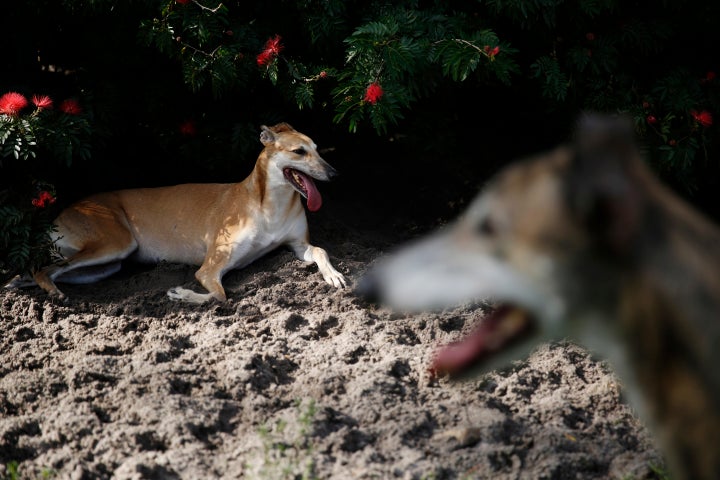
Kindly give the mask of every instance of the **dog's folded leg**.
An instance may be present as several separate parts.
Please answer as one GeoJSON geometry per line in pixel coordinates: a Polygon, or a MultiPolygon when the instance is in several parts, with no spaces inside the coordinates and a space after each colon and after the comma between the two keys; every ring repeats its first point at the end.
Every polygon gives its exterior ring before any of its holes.
{"type": "Polygon", "coordinates": [[[37,284],[30,274],[25,274],[21,275],[17,275],[7,282],[2,288],[9,289],[19,289],[34,286],[38,285],[37,284]]]}
{"type": "Polygon", "coordinates": [[[347,287],[347,281],[343,275],[334,268],[330,262],[327,252],[322,248],[305,243],[291,244],[291,246],[297,258],[306,262],[312,262],[316,263],[320,272],[327,283],[337,288],[347,287]]]}
{"type": "Polygon", "coordinates": [[[221,282],[222,277],[227,268],[228,262],[231,255],[227,252],[221,253],[217,248],[211,248],[208,252],[205,261],[195,274],[195,276],[202,286],[208,290],[207,294],[198,293],[191,290],[180,287],[176,287],[168,291],[167,294],[171,299],[183,301],[195,304],[201,304],[214,299],[224,303],[227,299],[225,292],[221,282]]]}

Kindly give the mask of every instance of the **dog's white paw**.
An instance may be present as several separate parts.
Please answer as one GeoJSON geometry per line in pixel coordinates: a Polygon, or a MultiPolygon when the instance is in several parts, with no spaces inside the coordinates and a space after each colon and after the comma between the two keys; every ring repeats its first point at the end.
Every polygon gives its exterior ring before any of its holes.
{"type": "Polygon", "coordinates": [[[192,290],[177,286],[179,287],[170,288],[167,292],[167,296],[171,299],[175,301],[180,301],[192,303],[203,303],[205,300],[205,296],[197,293],[192,290]]]}
{"type": "Polygon", "coordinates": [[[224,301],[211,293],[204,294],[198,293],[192,290],[181,287],[175,287],[167,291],[167,296],[173,300],[196,304],[202,304],[211,300],[215,300],[224,301]]]}
{"type": "Polygon", "coordinates": [[[186,297],[186,293],[188,290],[181,287],[174,287],[176,288],[172,288],[167,291],[167,295],[170,299],[178,301],[183,301],[186,297]]]}
{"type": "Polygon", "coordinates": [[[347,286],[347,281],[345,277],[339,272],[333,270],[327,273],[323,273],[323,277],[326,282],[336,288],[343,288],[347,286]]]}

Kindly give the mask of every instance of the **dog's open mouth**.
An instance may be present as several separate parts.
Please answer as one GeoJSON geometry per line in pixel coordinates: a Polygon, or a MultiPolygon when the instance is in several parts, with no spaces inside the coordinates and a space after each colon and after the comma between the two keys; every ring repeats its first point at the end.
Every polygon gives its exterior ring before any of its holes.
{"type": "Polygon", "coordinates": [[[459,341],[439,348],[434,357],[429,369],[430,373],[434,376],[459,376],[465,374],[473,367],[509,346],[523,340],[532,333],[536,326],[536,323],[527,312],[521,309],[507,305],[503,305],[496,308],[487,315],[473,332],[465,338],[459,341]]]}
{"type": "Polygon", "coordinates": [[[309,210],[313,212],[319,210],[322,204],[322,198],[319,191],[311,177],[298,170],[290,168],[284,168],[283,173],[288,181],[303,197],[307,199],[307,205],[309,210]]]}

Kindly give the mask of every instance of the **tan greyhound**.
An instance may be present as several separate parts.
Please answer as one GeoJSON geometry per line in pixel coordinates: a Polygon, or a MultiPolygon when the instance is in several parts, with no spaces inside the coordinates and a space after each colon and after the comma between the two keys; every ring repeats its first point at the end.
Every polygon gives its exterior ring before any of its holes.
{"type": "Polygon", "coordinates": [[[271,127],[261,126],[260,140],[264,147],[251,174],[243,182],[224,184],[186,184],[168,187],[124,190],[94,195],[69,206],[56,218],[54,238],[64,261],[47,266],[34,273],[33,280],[52,296],[66,299],[54,282],[90,283],[118,271],[122,260],[129,257],[142,262],[164,261],[200,265],[195,276],[208,293],[199,293],[179,287],[170,290],[166,293],[172,299],[201,304],[211,299],[226,301],[222,278],[229,270],[242,267],[281,245],[288,245],[300,260],[316,263],[325,281],[335,287],[344,287],[347,281],[331,264],[325,250],[309,243],[308,227],[301,196],[307,199],[308,210],[317,211],[322,201],[313,179],[327,181],[337,172],[321,158],[312,139],[284,123],[271,127]]]}
{"type": "Polygon", "coordinates": [[[476,371],[524,357],[537,342],[573,338],[609,360],[626,386],[629,399],[659,438],[675,480],[720,480],[720,229],[672,193],[647,169],[635,144],[630,122],[619,118],[589,115],[581,121],[574,143],[528,161],[513,164],[495,178],[455,224],[390,256],[361,280],[359,290],[403,310],[434,308],[484,299],[500,304],[468,338],[439,350],[430,369],[437,374],[460,374],[474,366],[476,371]]]}

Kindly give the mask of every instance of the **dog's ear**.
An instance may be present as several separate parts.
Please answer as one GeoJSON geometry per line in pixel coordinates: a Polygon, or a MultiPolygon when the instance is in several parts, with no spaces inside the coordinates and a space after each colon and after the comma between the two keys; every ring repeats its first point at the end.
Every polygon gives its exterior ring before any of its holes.
{"type": "Polygon", "coordinates": [[[267,147],[275,142],[275,134],[272,129],[264,125],[261,126],[260,140],[263,145],[267,147]]]}
{"type": "Polygon", "coordinates": [[[591,235],[597,247],[613,255],[622,256],[630,254],[636,241],[642,219],[642,199],[634,173],[640,154],[636,145],[631,121],[627,118],[618,116],[586,115],[580,119],[576,131],[574,155],[567,185],[570,206],[576,217],[591,235]]]}
{"type": "Polygon", "coordinates": [[[262,124],[261,129],[260,140],[263,145],[268,146],[276,141],[276,134],[291,131],[295,131],[293,127],[287,123],[283,122],[276,125],[269,127],[262,124]]]}

